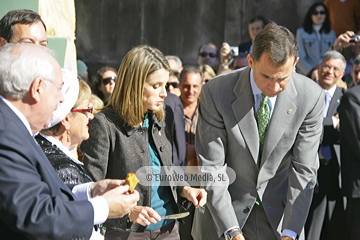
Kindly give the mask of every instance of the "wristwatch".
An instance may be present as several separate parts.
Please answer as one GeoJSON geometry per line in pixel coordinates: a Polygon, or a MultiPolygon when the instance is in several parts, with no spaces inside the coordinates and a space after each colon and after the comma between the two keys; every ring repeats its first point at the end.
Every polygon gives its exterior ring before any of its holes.
{"type": "Polygon", "coordinates": [[[225,236],[225,239],[228,240],[232,240],[236,235],[241,234],[242,234],[242,231],[239,229],[235,229],[237,230],[227,232],[225,236]]]}

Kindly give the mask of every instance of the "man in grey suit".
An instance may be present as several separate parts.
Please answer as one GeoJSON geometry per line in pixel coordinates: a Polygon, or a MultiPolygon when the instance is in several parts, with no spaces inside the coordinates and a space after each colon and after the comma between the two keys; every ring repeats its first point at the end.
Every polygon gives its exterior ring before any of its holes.
{"type": "Polygon", "coordinates": [[[257,35],[253,43],[252,55],[248,55],[249,67],[221,75],[204,85],[200,97],[199,116],[196,137],[196,147],[202,172],[216,172],[227,176],[225,166],[232,168],[237,174],[234,183],[204,182],[208,195],[208,203],[204,214],[196,210],[192,232],[194,239],[226,239],[268,240],[279,239],[284,240],[303,239],[303,228],[311,202],[319,163],[317,151],[322,130],[324,95],[323,91],[315,82],[293,71],[298,60],[298,53],[296,40],[290,30],[271,22],[257,35]]]}

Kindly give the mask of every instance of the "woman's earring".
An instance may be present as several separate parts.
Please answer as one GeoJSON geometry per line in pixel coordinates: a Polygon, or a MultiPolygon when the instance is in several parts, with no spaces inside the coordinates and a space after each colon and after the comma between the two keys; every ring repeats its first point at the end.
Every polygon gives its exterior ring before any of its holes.
{"type": "Polygon", "coordinates": [[[67,142],[70,142],[70,130],[67,130],[67,142]]]}

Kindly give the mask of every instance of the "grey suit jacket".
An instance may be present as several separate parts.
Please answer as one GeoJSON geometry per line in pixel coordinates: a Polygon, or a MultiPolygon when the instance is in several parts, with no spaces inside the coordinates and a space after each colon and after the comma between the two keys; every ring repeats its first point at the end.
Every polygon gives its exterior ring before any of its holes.
{"type": "MultiPolygon", "coordinates": [[[[89,128],[90,138],[81,143],[81,150],[84,154],[84,163],[85,167],[95,180],[99,180],[107,178],[114,179],[125,179],[127,173],[131,172],[136,173],[137,170],[144,166],[150,166],[150,155],[148,145],[148,129],[144,127],[140,127],[133,128],[128,125],[115,113],[111,107],[107,107],[100,112],[96,114],[94,119],[90,121],[89,128]]],[[[172,141],[174,122],[173,113],[169,106],[165,106],[166,117],[164,121],[158,121],[155,115],[150,113],[149,117],[153,122],[151,133],[158,153],[167,176],[171,176],[172,154],[172,141]]],[[[141,232],[145,230],[145,227],[135,223],[129,225],[126,216],[122,218],[108,219],[104,224],[108,229],[137,231],[141,232]]],[[[151,200],[151,186],[138,184],[136,188],[140,194],[139,206],[150,206],[151,200]]],[[[174,205],[174,210],[178,210],[175,205],[183,200],[179,195],[183,188],[177,185],[173,180],[169,182],[174,205]]],[[[145,176],[137,176],[140,178],[145,176]]]]}
{"type": "Polygon", "coordinates": [[[250,68],[245,68],[219,76],[203,86],[200,99],[198,127],[196,137],[196,150],[199,155],[199,164],[203,166],[215,166],[219,168],[225,164],[236,171],[236,179],[231,185],[215,186],[208,184],[206,188],[208,192],[208,211],[203,214],[196,212],[193,228],[193,235],[195,239],[217,239],[216,235],[211,229],[213,219],[219,237],[229,228],[237,225],[243,227],[254,205],[256,198],[259,197],[269,221],[276,235],[280,238],[280,234],[283,229],[289,229],[300,235],[311,203],[313,190],[316,182],[316,173],[319,164],[317,151],[322,128],[324,97],[323,91],[316,83],[301,75],[293,73],[286,90],[278,94],[276,104],[268,128],[263,151],[263,155],[259,158],[259,142],[258,131],[254,108],[254,100],[250,83],[250,68]],[[259,169],[258,161],[261,161],[259,169]]]}

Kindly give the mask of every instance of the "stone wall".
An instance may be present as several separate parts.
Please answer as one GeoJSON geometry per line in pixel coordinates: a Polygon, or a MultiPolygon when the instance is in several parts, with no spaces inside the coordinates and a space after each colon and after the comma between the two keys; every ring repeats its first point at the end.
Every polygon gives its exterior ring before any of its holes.
{"type": "Polygon", "coordinates": [[[200,45],[211,42],[220,47],[222,42],[226,41],[232,45],[237,45],[241,42],[249,40],[247,25],[249,20],[256,15],[261,15],[279,24],[288,27],[294,34],[301,25],[308,8],[315,0],[190,0],[101,0],[93,1],[75,0],[76,18],[76,45],[79,58],[88,64],[91,75],[101,66],[108,65],[118,68],[122,58],[132,47],[141,44],[148,44],[158,48],[166,55],[179,55],[185,64],[195,64],[197,52],[200,45]]]}

